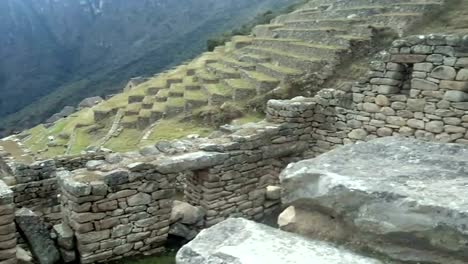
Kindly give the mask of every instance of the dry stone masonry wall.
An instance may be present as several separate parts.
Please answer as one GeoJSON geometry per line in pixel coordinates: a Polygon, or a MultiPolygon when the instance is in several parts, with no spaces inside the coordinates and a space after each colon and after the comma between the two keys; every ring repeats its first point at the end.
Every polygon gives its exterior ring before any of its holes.
{"type": "MultiPolygon", "coordinates": [[[[324,89],[313,98],[299,98],[295,100],[277,101],[269,101],[269,109],[278,104],[301,104],[314,110],[312,123],[313,131],[311,135],[314,139],[312,150],[315,155],[320,154],[332,149],[337,145],[370,140],[378,137],[395,136],[408,137],[431,141],[445,142],[468,143],[467,129],[468,125],[468,52],[468,37],[449,35],[429,35],[427,36],[414,36],[394,42],[390,52],[382,54],[383,60],[371,63],[368,77],[361,82],[343,90],[324,89]]],[[[268,119],[275,119],[274,114],[268,113],[268,119]]]]}
{"type": "Polygon", "coordinates": [[[16,254],[16,229],[14,221],[15,217],[15,208],[14,204],[13,193],[11,189],[2,181],[0,181],[0,264],[13,264],[17,263],[16,254]]]}
{"type": "MultiPolygon", "coordinates": [[[[313,98],[298,97],[291,100],[269,100],[266,121],[230,129],[232,133],[199,145],[193,152],[180,155],[164,154],[145,155],[112,162],[102,153],[37,162],[29,165],[10,165],[14,178],[7,177],[11,190],[4,186],[5,201],[18,207],[28,207],[45,216],[45,220],[51,224],[63,222],[61,226],[54,226],[58,230],[70,230],[65,237],[70,240],[75,235],[78,257],[82,263],[104,262],[129,256],[162,252],[170,229],[173,200],[179,199],[175,189],[183,187],[185,201],[204,212],[201,220],[185,222],[197,229],[211,226],[230,217],[241,217],[259,219],[277,208],[280,202],[279,173],[287,164],[300,158],[314,156],[328,151],[340,145],[369,140],[379,137],[400,136],[443,142],[467,143],[468,112],[468,37],[456,36],[431,35],[411,37],[394,42],[389,52],[382,54],[383,60],[371,63],[371,70],[365,79],[351,86],[341,86],[340,90],[324,89],[313,98]],[[40,211],[41,206],[51,211],[40,211]]],[[[5,226],[0,237],[13,244],[17,242],[7,239],[12,221],[3,220],[5,226]]],[[[0,240],[0,252],[4,251],[8,261],[10,251],[0,240]]],[[[66,245],[66,252],[73,252],[74,246],[66,245]]],[[[0,210],[9,216],[10,210],[0,210]]]]}
{"type": "Polygon", "coordinates": [[[174,178],[167,177],[156,172],[154,168],[141,164],[137,164],[129,166],[129,170],[117,170],[102,174],[83,172],[78,172],[72,177],[70,173],[64,172],[60,175],[60,183],[64,222],[68,224],[75,233],[79,255],[81,263],[89,263],[102,262],[129,256],[144,254],[150,255],[162,252],[169,230],[169,222],[175,190],[173,186],[174,178]]]}

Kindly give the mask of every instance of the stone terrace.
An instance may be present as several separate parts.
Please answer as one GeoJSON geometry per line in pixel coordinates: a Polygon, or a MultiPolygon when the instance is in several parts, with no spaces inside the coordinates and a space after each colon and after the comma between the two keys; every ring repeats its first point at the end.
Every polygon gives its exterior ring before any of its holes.
{"type": "MultiPolygon", "coordinates": [[[[258,220],[279,206],[279,172],[291,162],[306,157],[314,157],[341,145],[370,140],[380,137],[396,136],[443,142],[467,143],[468,112],[468,93],[467,60],[468,36],[429,35],[408,37],[394,42],[388,53],[382,54],[383,60],[372,63],[368,77],[346,90],[323,89],[313,98],[300,97],[290,100],[269,100],[267,107],[267,120],[253,125],[246,125],[224,137],[202,145],[194,152],[176,156],[165,155],[131,158],[117,163],[105,161],[88,162],[88,168],[66,172],[58,172],[51,163],[43,162],[43,170],[32,167],[24,167],[32,174],[16,175],[21,180],[30,177],[32,181],[58,179],[53,175],[58,174],[61,198],[64,224],[70,226],[77,240],[79,257],[83,263],[106,261],[132,255],[160,252],[163,248],[168,232],[172,201],[176,199],[175,190],[176,179],[181,172],[184,176],[185,198],[190,204],[203,209],[206,213],[198,228],[211,226],[230,217],[244,217],[258,220]]],[[[15,197],[23,194],[13,187],[15,197]]],[[[4,222],[10,225],[13,219],[4,222]]]]}
{"type": "Polygon", "coordinates": [[[204,54],[187,64],[163,74],[126,92],[127,103],[122,95],[103,103],[94,110],[96,122],[115,115],[122,127],[143,129],[164,117],[171,117],[191,113],[194,109],[206,106],[217,106],[229,101],[240,103],[246,102],[256,96],[263,96],[273,92],[279,88],[287,88],[291,81],[310,74],[317,77],[316,85],[320,87],[326,79],[332,76],[337,66],[342,62],[356,54],[366,54],[371,47],[373,39],[380,30],[386,29],[402,35],[428,12],[436,12],[443,8],[444,1],[438,0],[429,1],[421,0],[404,1],[384,0],[361,0],[355,1],[325,0],[312,0],[302,8],[292,13],[278,17],[271,24],[258,26],[254,30],[252,36],[236,36],[224,46],[204,54]],[[123,117],[116,115],[119,108],[124,112],[123,117]]]}

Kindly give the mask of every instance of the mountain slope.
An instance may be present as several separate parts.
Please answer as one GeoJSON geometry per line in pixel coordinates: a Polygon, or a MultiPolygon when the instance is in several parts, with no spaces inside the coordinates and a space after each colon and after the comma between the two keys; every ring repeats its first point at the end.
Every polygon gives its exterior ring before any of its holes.
{"type": "Polygon", "coordinates": [[[2,94],[0,101],[0,132],[13,128],[20,128],[36,124],[57,111],[66,104],[75,104],[83,98],[93,95],[103,95],[115,92],[131,77],[139,75],[149,75],[194,56],[202,50],[206,41],[210,36],[245,22],[259,12],[285,5],[292,1],[282,0],[227,0],[223,1],[211,0],[145,0],[137,1],[115,0],[55,0],[6,0],[0,2],[0,34],[7,37],[0,38],[0,90],[2,94]]]}

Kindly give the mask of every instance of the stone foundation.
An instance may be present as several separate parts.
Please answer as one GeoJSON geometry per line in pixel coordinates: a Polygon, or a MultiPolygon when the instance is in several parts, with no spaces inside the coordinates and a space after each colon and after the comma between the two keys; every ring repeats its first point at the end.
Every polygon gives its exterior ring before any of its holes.
{"type": "Polygon", "coordinates": [[[2,181],[0,181],[0,264],[13,264],[17,263],[16,254],[16,229],[14,221],[15,217],[15,210],[13,193],[7,185],[2,181]]]}

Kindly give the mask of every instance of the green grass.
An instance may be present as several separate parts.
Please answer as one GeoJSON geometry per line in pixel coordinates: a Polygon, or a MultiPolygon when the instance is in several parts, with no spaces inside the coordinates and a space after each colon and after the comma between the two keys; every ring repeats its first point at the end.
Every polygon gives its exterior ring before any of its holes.
{"type": "Polygon", "coordinates": [[[147,143],[154,143],[163,140],[172,140],[182,138],[188,135],[193,134],[198,134],[201,136],[206,136],[210,134],[213,130],[213,129],[205,125],[194,122],[182,121],[176,118],[170,119],[160,120],[154,128],[149,137],[147,143]]]}
{"type": "Polygon", "coordinates": [[[169,97],[166,103],[166,106],[181,107],[183,107],[185,105],[185,101],[183,97],[169,97]]]}
{"type": "Polygon", "coordinates": [[[252,71],[248,71],[247,74],[254,79],[259,80],[257,81],[272,82],[277,82],[278,80],[274,78],[264,74],[258,72],[252,71]]]}
{"type": "Polygon", "coordinates": [[[264,63],[263,66],[271,69],[275,71],[284,73],[294,75],[299,75],[303,73],[299,70],[291,68],[285,67],[280,66],[269,63],[264,63]]]}
{"type": "Polygon", "coordinates": [[[85,149],[92,143],[91,136],[87,128],[80,128],[75,130],[75,139],[69,153],[70,155],[78,154],[83,150],[85,149]]]}
{"type": "Polygon", "coordinates": [[[208,98],[207,94],[200,90],[201,91],[192,91],[188,90],[190,91],[185,91],[184,97],[186,100],[201,101],[207,101],[208,99],[208,98]]]}
{"type": "Polygon", "coordinates": [[[257,113],[250,113],[240,118],[236,119],[232,122],[233,124],[240,125],[250,123],[255,123],[261,121],[265,118],[265,116],[257,113]]]}
{"type": "Polygon", "coordinates": [[[218,76],[217,78],[216,75],[213,74],[206,71],[207,70],[204,70],[197,72],[197,76],[202,79],[205,80],[218,80],[218,76]]]}
{"type": "Polygon", "coordinates": [[[166,103],[164,102],[158,102],[154,104],[152,110],[154,112],[163,112],[165,111],[166,103]]]}
{"type": "Polygon", "coordinates": [[[249,82],[243,79],[226,79],[225,81],[228,86],[233,88],[234,89],[245,89],[249,90],[254,89],[256,88],[249,82]]]}
{"type": "Polygon", "coordinates": [[[116,152],[126,152],[134,150],[138,148],[139,141],[142,135],[142,131],[140,131],[136,129],[124,129],[118,137],[112,137],[105,145],[105,147],[110,149],[116,152]]]}
{"type": "Polygon", "coordinates": [[[211,63],[213,64],[209,64],[208,68],[209,67],[215,70],[215,71],[229,74],[233,74],[237,73],[237,70],[233,68],[229,67],[219,63],[211,63]]]}
{"type": "Polygon", "coordinates": [[[223,84],[207,84],[209,85],[205,85],[205,87],[208,91],[209,94],[216,94],[225,96],[229,96],[232,95],[233,91],[230,88],[223,84]]]}
{"type": "Polygon", "coordinates": [[[169,92],[174,93],[183,94],[185,90],[185,86],[182,84],[172,84],[169,90],[169,92]]]}

